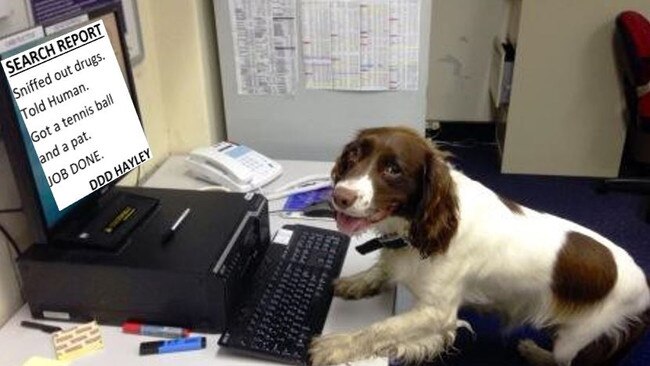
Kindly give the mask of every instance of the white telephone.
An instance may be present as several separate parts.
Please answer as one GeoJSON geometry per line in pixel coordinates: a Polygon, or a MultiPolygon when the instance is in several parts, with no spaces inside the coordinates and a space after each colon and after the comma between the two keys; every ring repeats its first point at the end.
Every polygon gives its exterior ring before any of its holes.
{"type": "Polygon", "coordinates": [[[271,182],[282,174],[282,167],[276,162],[245,146],[229,142],[222,142],[213,146],[195,149],[190,153],[185,162],[192,175],[200,179],[223,186],[228,189],[235,192],[247,192],[255,190],[271,182]]]}

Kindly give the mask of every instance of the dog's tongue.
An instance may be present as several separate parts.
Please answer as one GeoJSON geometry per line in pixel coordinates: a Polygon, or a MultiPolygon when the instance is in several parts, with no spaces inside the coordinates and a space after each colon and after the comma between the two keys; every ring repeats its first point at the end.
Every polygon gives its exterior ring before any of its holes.
{"type": "Polygon", "coordinates": [[[359,218],[350,216],[340,212],[337,212],[336,219],[338,230],[348,235],[352,235],[368,227],[371,223],[365,218],[359,218]]]}

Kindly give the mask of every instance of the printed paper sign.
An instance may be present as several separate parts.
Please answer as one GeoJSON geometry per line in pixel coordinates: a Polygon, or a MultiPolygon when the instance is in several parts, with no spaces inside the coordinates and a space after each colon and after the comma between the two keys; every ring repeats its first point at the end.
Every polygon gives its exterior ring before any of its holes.
{"type": "Polygon", "coordinates": [[[11,88],[12,95],[33,144],[59,210],[64,208],[123,175],[153,157],[103,23],[99,20],[1,61],[2,66],[11,88]]]}

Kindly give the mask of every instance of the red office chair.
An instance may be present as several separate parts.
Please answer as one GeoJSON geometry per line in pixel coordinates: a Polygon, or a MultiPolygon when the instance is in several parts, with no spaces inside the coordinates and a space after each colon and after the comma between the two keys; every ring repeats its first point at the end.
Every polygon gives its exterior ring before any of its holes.
{"type": "MultiPolygon", "coordinates": [[[[640,13],[632,11],[627,11],[620,14],[616,19],[615,48],[618,63],[621,70],[629,119],[627,128],[628,132],[626,144],[626,155],[630,155],[633,160],[644,160],[639,158],[640,148],[650,149],[650,21],[640,13]],[[640,145],[644,140],[648,141],[645,146],[640,145]]],[[[619,178],[604,180],[601,191],[613,190],[646,194],[650,194],[650,176],[640,178],[619,178]]],[[[646,216],[646,221],[650,222],[650,204],[646,216]]]]}

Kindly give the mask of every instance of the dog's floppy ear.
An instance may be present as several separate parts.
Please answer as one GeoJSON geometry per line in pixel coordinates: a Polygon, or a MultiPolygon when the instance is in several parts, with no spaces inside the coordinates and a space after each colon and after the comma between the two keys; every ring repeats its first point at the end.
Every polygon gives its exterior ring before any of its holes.
{"type": "Polygon", "coordinates": [[[421,193],[414,216],[411,221],[410,234],[411,245],[418,249],[423,259],[435,253],[444,253],[448,247],[450,242],[458,227],[458,201],[454,185],[443,153],[434,149],[427,153],[426,161],[423,165],[421,193]]]}

